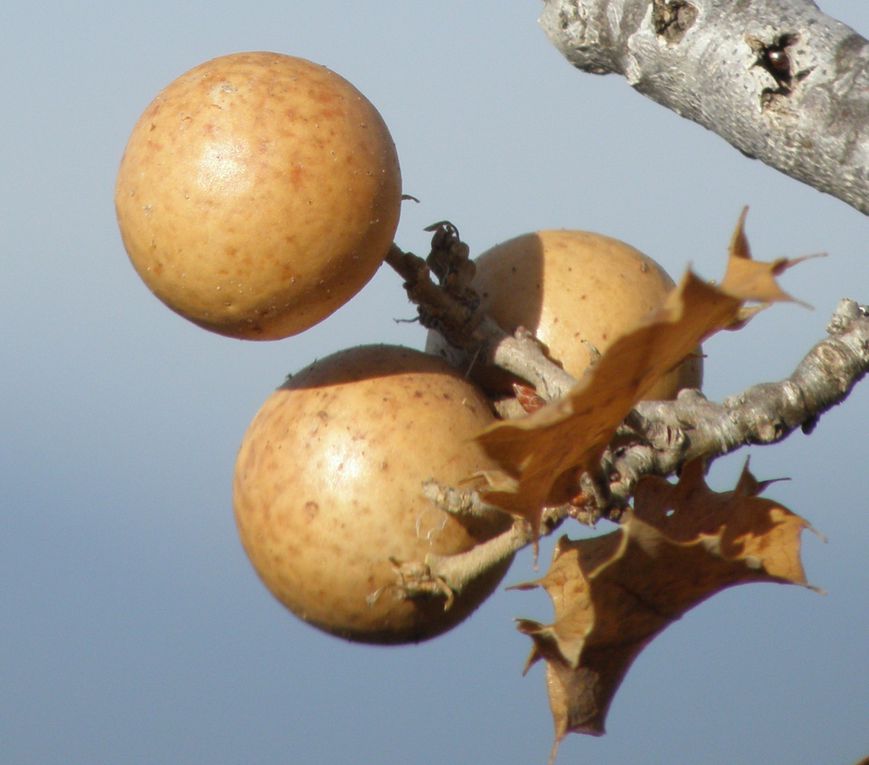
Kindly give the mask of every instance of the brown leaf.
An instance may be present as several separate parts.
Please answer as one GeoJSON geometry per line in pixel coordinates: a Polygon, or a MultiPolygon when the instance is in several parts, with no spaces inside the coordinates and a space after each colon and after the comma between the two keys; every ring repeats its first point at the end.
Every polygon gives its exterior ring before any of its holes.
{"type": "MultiPolygon", "coordinates": [[[[811,256],[793,259],[779,258],[771,262],[759,262],[752,259],[747,239],[744,232],[744,224],[748,209],[744,207],[733,233],[729,247],[729,261],[721,287],[729,293],[738,296],[743,300],[767,304],[779,301],[787,301],[800,302],[782,290],[776,281],[775,277],[811,256]]],[[[765,306],[742,310],[748,316],[740,317],[740,321],[745,321],[765,306]]]]}
{"type": "Polygon", "coordinates": [[[564,398],[519,419],[497,423],[477,437],[488,453],[498,461],[505,475],[489,474],[490,487],[484,491],[486,500],[530,521],[537,531],[543,505],[565,502],[575,490],[575,475],[596,465],[619,424],[656,381],[692,353],[710,335],[743,320],[744,301],[770,301],[791,299],[777,287],[774,276],[791,262],[761,263],[751,261],[742,226],[744,213],[733,236],[727,275],[722,286],[714,286],[689,271],[661,309],[613,343],[584,377],[564,398]]]}
{"type": "Polygon", "coordinates": [[[807,583],[800,559],[800,536],[807,522],[775,502],[755,495],[762,486],[746,469],[735,491],[715,493],[704,482],[702,462],[689,464],[677,485],[658,478],[643,479],[636,493],[634,510],[618,531],[599,537],[575,541],[563,537],[557,544],[550,569],[543,578],[520,588],[544,587],[554,603],[555,621],[550,626],[522,619],[517,626],[535,642],[527,666],[542,658],[547,662],[547,683],[557,743],[569,732],[603,735],[606,715],[615,692],[634,659],[657,634],[691,608],[725,588],[748,582],[807,583]]]}

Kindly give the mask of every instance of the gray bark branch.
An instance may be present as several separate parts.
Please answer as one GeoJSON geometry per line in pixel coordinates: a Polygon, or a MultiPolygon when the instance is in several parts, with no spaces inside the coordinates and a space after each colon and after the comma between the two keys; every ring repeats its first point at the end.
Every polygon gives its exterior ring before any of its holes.
{"type": "Polygon", "coordinates": [[[667,476],[676,473],[685,462],[698,458],[709,461],[749,444],[762,445],[779,442],[799,428],[808,434],[822,414],[843,401],[869,370],[869,309],[851,300],[842,300],[828,327],[829,337],[816,344],[787,379],[779,382],[758,384],[718,404],[707,400],[699,391],[685,391],[674,401],[638,402],[625,434],[630,445],[609,450],[604,459],[604,472],[615,477],[609,488],[613,501],[623,503],[631,496],[638,480],[647,475],[667,476]]]}
{"type": "MultiPolygon", "coordinates": [[[[616,438],[621,444],[606,451],[600,470],[611,479],[597,509],[568,504],[544,509],[542,534],[552,533],[568,516],[592,522],[603,515],[615,519],[631,497],[638,482],[645,476],[671,476],[690,460],[703,457],[707,462],[750,444],[775,444],[800,428],[808,433],[822,414],[843,401],[857,383],[869,373],[869,307],[844,299],[838,306],[828,328],[829,337],[814,346],[785,381],[755,385],[719,404],[709,401],[697,391],[686,391],[675,401],[640,402],[616,438]]],[[[424,567],[407,565],[402,580],[407,596],[423,596],[445,591],[459,592],[481,573],[536,541],[535,533],[527,521],[517,519],[509,530],[466,553],[452,556],[431,556],[424,567]]],[[[445,511],[473,515],[497,511],[496,507],[486,504],[475,491],[462,491],[429,483],[425,494],[445,511]]]]}
{"type": "MultiPolygon", "coordinates": [[[[549,534],[568,517],[592,524],[602,517],[618,520],[642,477],[675,475],[687,461],[702,458],[708,462],[750,444],[777,443],[799,428],[809,433],[823,413],[845,400],[855,385],[869,373],[869,307],[845,298],[840,302],[827,328],[828,337],[814,346],[785,381],[758,384],[720,403],[710,402],[698,390],[683,390],[675,401],[640,401],[616,432],[595,473],[580,475],[577,488],[579,500],[561,506],[544,508],[540,533],[549,534]]],[[[448,338],[458,354],[452,359],[462,368],[475,356],[478,362],[496,365],[533,383],[548,401],[562,397],[577,381],[549,359],[527,331],[511,337],[479,309],[479,301],[469,285],[475,270],[453,224],[443,223],[435,225],[431,253],[424,259],[393,245],[386,262],[402,277],[408,296],[417,306],[421,323],[448,338]]],[[[536,532],[526,520],[517,519],[506,532],[460,555],[396,563],[400,586],[407,596],[446,596],[448,601],[484,570],[499,563],[529,544],[537,544],[536,532]]],[[[426,497],[446,512],[470,516],[500,511],[477,493],[429,482],[422,488],[426,497]]]]}
{"type": "MultiPolygon", "coordinates": [[[[431,263],[437,260],[438,244],[435,240],[432,253],[425,259],[400,249],[397,245],[393,245],[385,260],[404,280],[404,287],[410,300],[418,306],[420,322],[426,327],[440,332],[454,347],[448,359],[456,367],[463,368],[470,364],[480,364],[498,367],[529,381],[547,401],[557,399],[569,390],[577,382],[568,373],[548,359],[533,335],[521,329],[511,336],[488,316],[476,310],[479,302],[475,294],[466,292],[464,283],[453,288],[435,284],[431,278],[431,263]]],[[[466,254],[458,261],[472,265],[466,254]]]]}
{"type": "Polygon", "coordinates": [[[621,73],[632,87],[649,98],[718,134],[741,152],[869,214],[869,42],[854,30],[822,13],[811,0],[545,0],[540,22],[549,39],[575,67],[594,74],[621,73]]]}

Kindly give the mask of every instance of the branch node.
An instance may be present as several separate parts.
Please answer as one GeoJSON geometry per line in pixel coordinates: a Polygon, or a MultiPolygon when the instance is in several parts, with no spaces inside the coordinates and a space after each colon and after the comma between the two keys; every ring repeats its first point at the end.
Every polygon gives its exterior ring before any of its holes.
{"type": "Polygon", "coordinates": [[[453,516],[467,518],[491,517],[492,513],[505,513],[501,509],[484,502],[477,491],[470,489],[464,490],[442,484],[433,479],[429,479],[423,483],[423,495],[437,507],[453,516]]]}
{"type": "Polygon", "coordinates": [[[679,43],[689,29],[693,26],[698,14],[697,8],[686,0],[653,0],[652,7],[652,25],[656,35],[669,45],[673,45],[679,43]]]}
{"type": "Polygon", "coordinates": [[[435,574],[428,562],[407,562],[403,563],[391,556],[389,559],[397,578],[398,582],[380,589],[368,597],[369,604],[373,604],[381,595],[385,589],[394,589],[397,598],[444,597],[444,611],[450,610],[455,600],[455,592],[447,583],[444,578],[435,574]]]}

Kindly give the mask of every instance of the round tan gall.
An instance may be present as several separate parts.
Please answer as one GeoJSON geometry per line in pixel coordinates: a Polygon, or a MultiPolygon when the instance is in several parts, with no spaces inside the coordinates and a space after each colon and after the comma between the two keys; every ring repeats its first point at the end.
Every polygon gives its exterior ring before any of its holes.
{"type": "Polygon", "coordinates": [[[249,339],[276,339],[299,333],[325,318],[357,293],[372,276],[389,250],[398,221],[401,196],[400,170],[393,141],[378,111],[353,85],[325,67],[300,58],[265,52],[231,54],[203,63],[176,79],[153,100],[132,130],[117,176],[115,203],[123,243],[137,272],[157,297],[176,312],[204,328],[228,336],[249,339]]]}
{"type": "MultiPolygon", "coordinates": [[[[578,380],[600,354],[618,338],[663,305],[675,284],[662,267],[649,257],[621,241],[595,233],[572,230],[547,230],[516,237],[487,250],[475,262],[477,271],[471,284],[481,297],[481,307],[505,330],[511,333],[521,326],[533,332],[546,348],[548,355],[578,380]]],[[[699,349],[652,386],[645,396],[649,400],[673,399],[680,389],[699,387],[702,381],[702,357],[699,349]]],[[[509,394],[513,378],[492,369],[471,369],[472,377],[494,395],[509,394]]],[[[429,332],[427,351],[448,357],[453,353],[438,333],[429,332]]]]}
{"type": "Polygon", "coordinates": [[[425,563],[427,555],[451,555],[467,551],[510,526],[510,519],[499,512],[470,519],[447,513],[423,495],[423,483],[430,479],[449,486],[458,486],[478,472],[495,466],[472,438],[494,420],[487,399],[442,360],[421,352],[393,346],[366,346],[340,352],[306,367],[269,397],[249,427],[238,454],[234,482],[234,508],[241,542],[256,572],[273,595],[293,613],[319,629],[349,640],[384,644],[420,641],[442,633],[462,621],[492,592],[507,571],[509,560],[480,572],[468,587],[457,593],[450,609],[441,596],[405,597],[395,567],[400,564],[425,563]]]}

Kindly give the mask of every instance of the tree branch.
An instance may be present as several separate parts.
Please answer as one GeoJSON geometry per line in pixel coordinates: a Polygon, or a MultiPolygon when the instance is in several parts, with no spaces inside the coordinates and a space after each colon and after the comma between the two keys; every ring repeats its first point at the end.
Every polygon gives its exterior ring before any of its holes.
{"type": "Polygon", "coordinates": [[[626,503],[640,478],[649,475],[668,476],[677,472],[685,462],[698,458],[710,461],[749,444],[763,445],[781,441],[799,427],[808,434],[822,414],[843,401],[869,370],[869,307],[858,305],[854,300],[842,300],[828,327],[829,337],[814,346],[788,378],[780,382],[757,384],[719,404],[708,401],[699,391],[686,390],[674,401],[639,402],[619,437],[627,440],[604,455],[603,470],[613,478],[610,484],[611,501],[615,506],[626,503]]]}
{"type": "Polygon", "coordinates": [[[499,367],[528,381],[546,401],[559,398],[577,383],[575,379],[547,357],[531,333],[520,328],[515,335],[510,335],[488,316],[478,311],[479,299],[468,286],[474,272],[466,247],[458,248],[458,233],[451,223],[436,224],[431,253],[425,260],[393,245],[385,260],[404,280],[404,287],[410,300],[417,305],[420,321],[425,327],[439,332],[455,348],[448,360],[459,368],[475,363],[499,367]],[[441,285],[435,284],[430,277],[433,269],[438,276],[441,285]]]}
{"type": "MultiPolygon", "coordinates": [[[[809,433],[822,413],[844,400],[855,385],[869,372],[869,306],[861,306],[851,300],[841,301],[828,328],[829,337],[814,346],[787,380],[756,385],[718,405],[705,399],[699,391],[685,390],[676,401],[640,402],[614,440],[621,444],[607,450],[601,462],[601,474],[611,477],[607,490],[596,495],[602,499],[597,507],[568,504],[544,509],[540,533],[549,535],[569,516],[591,523],[603,516],[617,520],[641,478],[652,475],[665,477],[677,473],[683,464],[697,458],[712,460],[749,444],[767,444],[780,441],[799,427],[809,433]]],[[[517,519],[507,531],[461,555],[428,557],[424,566],[411,562],[402,567],[401,581],[406,594],[410,597],[459,592],[483,572],[537,540],[528,522],[517,519]]],[[[476,514],[495,510],[472,491],[463,492],[429,482],[424,493],[441,508],[449,512],[476,514]]]]}
{"type": "Polygon", "coordinates": [[[651,99],[719,134],[738,150],[824,192],[834,195],[862,212],[869,213],[869,42],[849,27],[823,14],[811,0],[754,0],[738,4],[730,0],[547,0],[539,22],[551,41],[575,67],[594,74],[616,73],[625,76],[631,86],[651,99]]]}
{"type": "MultiPolygon", "coordinates": [[[[675,401],[640,401],[613,437],[596,473],[579,475],[576,501],[544,510],[540,532],[545,535],[553,532],[568,516],[589,524],[603,517],[617,521],[642,477],[653,475],[665,477],[676,474],[687,461],[702,458],[709,462],[746,445],[777,443],[798,428],[810,433],[822,414],[845,399],[856,384],[869,372],[869,307],[847,299],[840,302],[827,328],[828,337],[815,345],[788,378],[780,382],[755,385],[719,404],[708,400],[697,390],[683,390],[675,401]]],[[[527,332],[519,341],[505,333],[490,318],[480,314],[468,284],[474,273],[465,269],[467,250],[454,248],[459,234],[447,223],[451,256],[443,258],[442,227],[435,232],[431,254],[425,260],[394,246],[386,261],[403,276],[409,297],[417,304],[422,324],[438,329],[462,348],[485,348],[486,360],[522,377],[548,381],[550,394],[563,395],[576,381],[546,357],[527,332]],[[457,283],[448,276],[464,270],[467,276],[457,283]],[[441,285],[431,281],[431,269],[436,271],[441,285]],[[500,352],[503,345],[511,352],[500,352]]],[[[450,604],[452,592],[459,592],[484,571],[538,540],[528,521],[517,519],[507,531],[463,554],[396,563],[401,586],[407,597],[444,596],[450,604]]],[[[429,482],[422,488],[426,496],[444,511],[469,516],[498,511],[475,493],[429,482]]]]}

